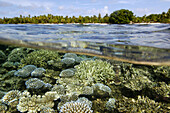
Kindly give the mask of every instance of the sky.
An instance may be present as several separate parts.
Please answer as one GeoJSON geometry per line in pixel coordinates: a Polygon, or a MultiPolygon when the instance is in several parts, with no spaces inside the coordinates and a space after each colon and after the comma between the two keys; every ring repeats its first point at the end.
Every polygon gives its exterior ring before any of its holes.
{"type": "Polygon", "coordinates": [[[44,15],[50,14],[54,15],[67,16],[74,16],[78,17],[79,15],[83,16],[87,16],[98,15],[100,12],[102,16],[105,16],[105,14],[109,14],[109,15],[113,12],[117,10],[123,9],[127,9],[131,11],[137,16],[142,16],[152,14],[159,14],[163,12],[167,12],[170,7],[170,0],[0,0],[0,18],[7,17],[11,18],[12,17],[19,17],[19,15],[28,16],[29,14],[32,16],[44,15]]]}

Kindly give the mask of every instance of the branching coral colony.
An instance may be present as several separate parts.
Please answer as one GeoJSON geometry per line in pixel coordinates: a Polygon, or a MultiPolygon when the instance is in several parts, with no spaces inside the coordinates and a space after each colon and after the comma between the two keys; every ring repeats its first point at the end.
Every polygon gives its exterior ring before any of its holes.
{"type": "Polygon", "coordinates": [[[170,108],[168,103],[170,88],[168,79],[170,79],[169,74],[170,67],[154,66],[137,66],[132,64],[113,61],[107,61],[86,56],[78,55],[71,53],[64,54],[52,51],[31,49],[27,48],[14,48],[7,52],[0,50],[0,94],[1,98],[0,105],[0,112],[15,113],[25,112],[32,113],[55,113],[59,112],[64,113],[74,111],[78,113],[85,112],[89,113],[96,112],[102,113],[119,112],[168,112],[170,108]]]}

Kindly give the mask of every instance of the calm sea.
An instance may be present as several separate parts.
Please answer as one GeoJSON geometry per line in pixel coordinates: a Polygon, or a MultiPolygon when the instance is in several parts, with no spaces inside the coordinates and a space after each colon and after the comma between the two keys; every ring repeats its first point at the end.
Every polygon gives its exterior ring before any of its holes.
{"type": "Polygon", "coordinates": [[[103,57],[109,59],[121,60],[123,61],[142,64],[165,65],[170,65],[170,24],[136,24],[130,25],[126,24],[118,25],[96,24],[86,24],[84,25],[78,24],[24,24],[0,25],[0,43],[4,43],[8,44],[40,48],[53,49],[57,51],[66,52],[73,52],[79,54],[85,54],[95,56],[103,57]]]}

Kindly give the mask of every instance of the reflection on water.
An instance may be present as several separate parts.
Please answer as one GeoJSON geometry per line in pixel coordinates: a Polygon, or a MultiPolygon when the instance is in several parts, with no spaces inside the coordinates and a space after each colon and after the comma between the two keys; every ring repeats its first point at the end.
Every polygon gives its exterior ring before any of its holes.
{"type": "Polygon", "coordinates": [[[65,52],[73,52],[79,54],[83,54],[102,57],[104,58],[111,59],[119,60],[129,62],[141,64],[160,65],[170,65],[170,37],[169,24],[151,24],[142,25],[138,24],[132,25],[95,25],[91,24],[87,25],[77,25],[72,24],[68,25],[0,25],[0,43],[13,44],[28,47],[42,48],[51,49],[58,51],[65,52]]]}

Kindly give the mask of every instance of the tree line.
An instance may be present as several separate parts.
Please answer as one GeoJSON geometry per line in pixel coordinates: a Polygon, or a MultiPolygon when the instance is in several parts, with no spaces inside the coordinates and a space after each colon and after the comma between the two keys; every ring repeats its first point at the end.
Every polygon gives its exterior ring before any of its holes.
{"type": "Polygon", "coordinates": [[[155,22],[166,23],[170,23],[170,9],[166,12],[162,12],[162,14],[151,14],[147,16],[145,15],[142,17],[136,17],[133,12],[125,9],[123,9],[115,11],[109,15],[107,14],[103,17],[102,18],[100,12],[97,17],[96,15],[90,16],[81,16],[77,17],[73,16],[71,17],[65,16],[55,16],[51,14],[45,15],[35,16],[31,17],[30,15],[26,16],[19,15],[21,16],[19,17],[9,18],[3,17],[5,18],[0,18],[0,24],[17,24],[19,23],[24,24],[28,23],[35,24],[43,23],[41,24],[48,23],[57,23],[55,24],[61,23],[65,23],[63,24],[70,23],[82,23],[80,24],[87,23],[102,23],[119,24],[136,23],[140,23],[144,22],[151,23],[155,22]]]}

